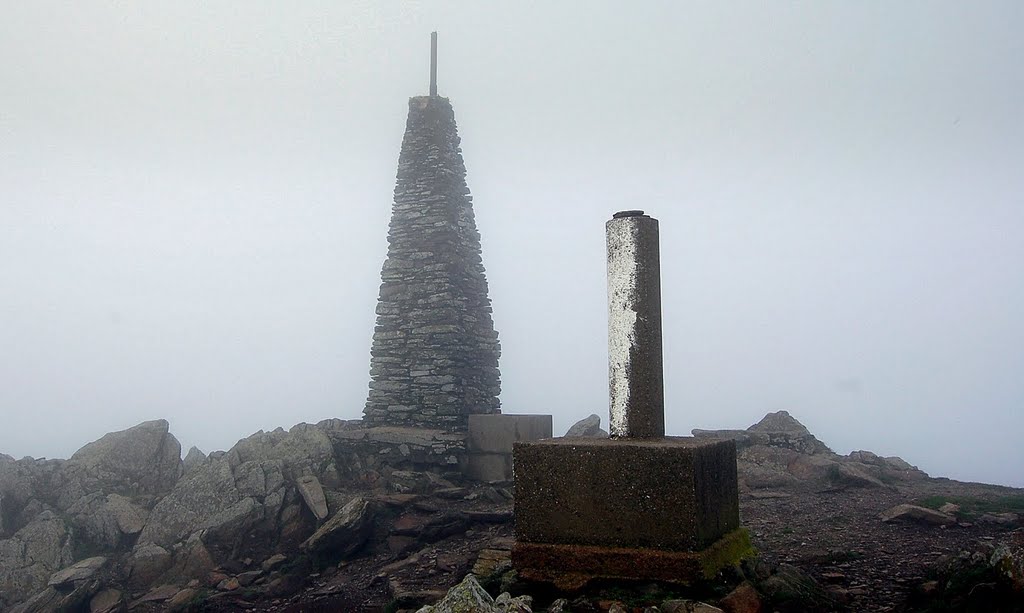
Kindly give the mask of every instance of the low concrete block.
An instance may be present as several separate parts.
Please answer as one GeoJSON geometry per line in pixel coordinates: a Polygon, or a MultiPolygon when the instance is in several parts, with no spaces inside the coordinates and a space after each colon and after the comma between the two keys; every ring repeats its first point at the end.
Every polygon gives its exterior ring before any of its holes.
{"type": "Polygon", "coordinates": [[[496,453],[470,453],[468,460],[467,468],[465,473],[468,478],[479,481],[506,481],[512,479],[512,455],[496,453]]]}
{"type": "Polygon", "coordinates": [[[552,437],[552,415],[544,415],[492,414],[494,415],[470,415],[467,447],[470,452],[501,453],[511,454],[515,442],[539,440],[552,437]]]}
{"type": "Polygon", "coordinates": [[[641,548],[668,551],[701,551],[739,527],[737,468],[735,442],[678,437],[655,439],[553,439],[515,444],[514,458],[516,542],[615,548],[641,548]]]}
{"type": "Polygon", "coordinates": [[[517,442],[538,440],[552,437],[552,415],[530,415],[496,414],[494,415],[470,415],[467,442],[468,460],[464,473],[468,478],[481,481],[504,481],[512,479],[512,459],[513,445],[517,442]]]}

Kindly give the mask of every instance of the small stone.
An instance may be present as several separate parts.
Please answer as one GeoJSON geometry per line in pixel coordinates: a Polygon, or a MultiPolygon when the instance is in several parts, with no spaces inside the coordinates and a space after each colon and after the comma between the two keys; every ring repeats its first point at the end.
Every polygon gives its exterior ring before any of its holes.
{"type": "Polygon", "coordinates": [[[479,553],[472,570],[473,574],[482,579],[487,579],[496,574],[503,572],[511,567],[510,550],[494,549],[483,549],[479,553]]]}
{"type": "Polygon", "coordinates": [[[323,489],[317,477],[311,475],[307,475],[299,478],[295,484],[303,500],[319,522],[327,518],[328,514],[328,506],[323,489]]]}
{"type": "Polygon", "coordinates": [[[938,511],[915,505],[907,504],[900,504],[885,511],[879,516],[882,521],[887,523],[897,521],[910,522],[929,525],[944,526],[952,525],[956,523],[956,519],[938,511]]]}
{"type": "Polygon", "coordinates": [[[601,418],[595,414],[591,415],[577,422],[566,432],[565,437],[607,437],[608,433],[600,428],[601,418]]]}
{"type": "Polygon", "coordinates": [[[548,608],[546,613],[568,613],[570,610],[570,605],[568,600],[564,598],[560,598],[555,600],[554,600],[548,608]]]}
{"type": "Polygon", "coordinates": [[[491,597],[479,584],[473,575],[467,575],[462,582],[451,588],[443,598],[433,606],[421,608],[419,613],[489,613],[494,611],[494,601],[491,597]]]}
{"type": "Polygon", "coordinates": [[[235,591],[241,587],[240,583],[237,578],[232,577],[223,580],[217,584],[217,589],[220,591],[235,591]]]}
{"type": "Polygon", "coordinates": [[[249,571],[241,573],[236,577],[239,584],[243,587],[253,584],[259,577],[263,575],[262,571],[257,570],[255,571],[249,571]]]}
{"type": "Polygon", "coordinates": [[[329,552],[336,557],[346,557],[358,551],[366,541],[373,527],[373,507],[370,502],[363,498],[355,498],[338,511],[301,545],[303,549],[315,555],[329,552]]]}
{"type": "Polygon", "coordinates": [[[284,555],[279,553],[271,556],[262,562],[261,569],[266,572],[269,572],[276,569],[282,565],[288,558],[284,555]]]}
{"type": "Polygon", "coordinates": [[[722,609],[717,608],[702,602],[685,599],[680,600],[671,600],[663,602],[660,607],[661,613],[724,613],[722,609]]]}
{"type": "Polygon", "coordinates": [[[822,572],[821,576],[823,580],[829,583],[840,583],[845,582],[846,578],[845,574],[838,572],[822,572]]]}
{"type": "Polygon", "coordinates": [[[162,547],[154,544],[147,544],[135,549],[129,558],[130,580],[134,585],[141,586],[150,585],[156,580],[168,569],[172,562],[171,553],[162,547]]]}
{"type": "Polygon", "coordinates": [[[731,592],[723,598],[719,603],[722,609],[729,613],[760,613],[763,607],[760,595],[750,582],[744,581],[731,592]]]}
{"type": "Polygon", "coordinates": [[[493,606],[495,611],[501,613],[532,613],[532,597],[525,595],[513,598],[508,592],[503,592],[494,601],[493,606]]]}
{"type": "Polygon", "coordinates": [[[165,603],[167,610],[177,610],[185,607],[196,596],[197,592],[195,589],[187,588],[181,590],[165,603]]]}
{"type": "Polygon", "coordinates": [[[1005,513],[986,513],[976,519],[977,523],[982,524],[989,524],[1007,527],[1012,527],[1019,523],[1019,517],[1014,513],[1007,512],[1005,513]]]}
{"type": "Polygon", "coordinates": [[[98,556],[82,560],[68,567],[53,574],[48,581],[49,586],[59,586],[77,581],[88,579],[94,576],[107,562],[107,557],[98,556]]]}
{"type": "Polygon", "coordinates": [[[139,604],[147,602],[160,602],[168,600],[178,593],[181,588],[176,585],[169,584],[162,585],[151,590],[139,599],[134,602],[129,608],[134,608],[139,604]]]}
{"type": "Polygon", "coordinates": [[[110,613],[120,610],[123,605],[123,593],[119,590],[112,588],[106,588],[94,595],[89,603],[89,613],[110,613]]]}
{"type": "Polygon", "coordinates": [[[228,575],[224,573],[216,571],[211,571],[207,576],[206,581],[206,585],[211,587],[215,587],[223,581],[228,580],[228,575]]]}

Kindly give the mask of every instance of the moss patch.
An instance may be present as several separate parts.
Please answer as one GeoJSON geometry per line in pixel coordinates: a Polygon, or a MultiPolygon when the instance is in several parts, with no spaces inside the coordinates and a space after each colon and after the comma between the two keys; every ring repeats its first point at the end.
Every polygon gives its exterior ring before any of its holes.
{"type": "Polygon", "coordinates": [[[716,576],[722,569],[738,566],[743,559],[753,557],[756,553],[751,543],[748,531],[743,528],[738,528],[724,536],[713,545],[703,552],[701,561],[702,569],[705,578],[710,579],[716,576]]]}

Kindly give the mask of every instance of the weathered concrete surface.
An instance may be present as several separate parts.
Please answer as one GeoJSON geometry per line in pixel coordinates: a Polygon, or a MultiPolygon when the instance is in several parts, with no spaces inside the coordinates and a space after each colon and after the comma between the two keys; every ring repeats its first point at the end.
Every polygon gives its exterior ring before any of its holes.
{"type": "Polygon", "coordinates": [[[733,441],[710,441],[691,438],[673,437],[650,440],[620,439],[553,439],[514,445],[516,542],[689,551],[702,550],[739,526],[736,450],[733,441]]]}
{"type": "Polygon", "coordinates": [[[513,479],[512,454],[485,453],[469,454],[465,472],[465,476],[471,480],[488,482],[501,481],[508,481],[513,479]]]}
{"type": "Polygon", "coordinates": [[[538,440],[552,437],[552,415],[540,415],[496,414],[494,415],[470,415],[469,420],[469,429],[468,448],[470,452],[512,453],[515,442],[538,440]]]}
{"type": "Polygon", "coordinates": [[[617,213],[606,224],[607,254],[609,393],[610,433],[612,437],[657,438],[665,436],[661,310],[659,233],[658,221],[637,210],[617,213]]]}
{"type": "Polygon", "coordinates": [[[738,529],[727,534],[708,547],[699,551],[667,551],[648,549],[529,543],[517,541],[512,550],[512,562],[520,577],[530,580],[552,583],[562,590],[579,590],[593,579],[617,579],[654,580],[679,583],[692,583],[712,578],[724,567],[734,565],[753,552],[746,530],[738,529]]]}
{"type": "Polygon", "coordinates": [[[552,417],[548,415],[527,415],[496,414],[492,415],[470,415],[469,420],[469,428],[467,446],[469,454],[467,467],[465,473],[468,478],[483,481],[499,481],[512,479],[512,455],[514,443],[518,442],[544,439],[552,436],[552,417]]]}

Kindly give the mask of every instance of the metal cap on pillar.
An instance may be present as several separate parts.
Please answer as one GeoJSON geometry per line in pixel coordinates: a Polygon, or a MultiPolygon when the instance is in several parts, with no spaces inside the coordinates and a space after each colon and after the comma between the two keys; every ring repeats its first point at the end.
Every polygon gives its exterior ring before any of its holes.
{"type": "Polygon", "coordinates": [[[608,280],[609,338],[609,431],[613,438],[659,438],[665,436],[660,279],[659,222],[636,209],[615,213],[606,225],[608,280]]]}

